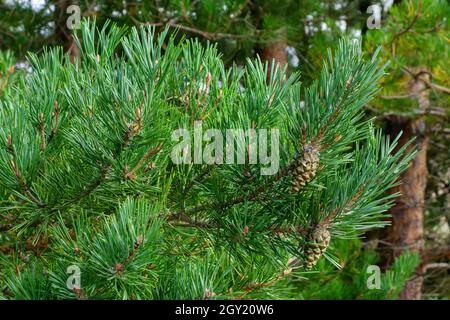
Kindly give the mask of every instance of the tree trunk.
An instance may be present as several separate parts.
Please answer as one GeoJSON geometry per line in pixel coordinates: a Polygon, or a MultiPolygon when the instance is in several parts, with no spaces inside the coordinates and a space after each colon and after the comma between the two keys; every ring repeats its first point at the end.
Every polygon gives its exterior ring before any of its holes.
{"type": "Polygon", "coordinates": [[[262,58],[264,61],[268,61],[269,65],[269,71],[271,67],[274,60],[276,62],[281,66],[279,67],[284,67],[288,64],[288,59],[286,49],[287,45],[285,40],[276,40],[276,41],[269,43],[264,49],[262,53],[262,58]]]}
{"type": "Polygon", "coordinates": [[[266,47],[262,49],[261,56],[262,61],[268,61],[268,69],[266,77],[268,81],[269,77],[270,79],[270,74],[272,66],[274,63],[279,65],[280,69],[286,67],[288,63],[288,58],[286,50],[287,42],[284,38],[285,37],[281,37],[276,40],[271,41],[273,42],[268,43],[266,47]]]}
{"type": "MultiPolygon", "coordinates": [[[[392,193],[400,192],[401,194],[396,200],[396,205],[390,209],[390,213],[392,217],[392,226],[387,229],[387,233],[385,237],[385,242],[389,244],[385,249],[383,257],[386,266],[391,265],[394,258],[400,255],[403,251],[408,250],[422,254],[424,249],[423,225],[424,215],[425,193],[427,178],[427,153],[428,139],[425,135],[425,123],[422,117],[414,119],[398,117],[391,117],[387,127],[387,132],[394,138],[400,131],[404,131],[399,143],[398,149],[412,138],[417,137],[413,146],[418,152],[412,161],[409,167],[401,176],[401,180],[402,184],[392,189],[392,193]]],[[[418,102],[420,110],[426,110],[429,105],[428,92],[424,81],[429,75],[425,72],[418,72],[414,78],[408,83],[409,94],[418,102]]],[[[403,300],[416,300],[421,299],[421,293],[423,284],[422,267],[420,264],[415,275],[408,281],[400,294],[399,298],[403,300]]]]}
{"type": "MultiPolygon", "coordinates": [[[[285,67],[288,62],[288,56],[286,51],[287,43],[286,30],[287,29],[283,28],[275,33],[267,43],[264,43],[264,46],[260,46],[256,48],[256,54],[258,54],[263,62],[268,62],[268,71],[266,77],[268,80],[270,77],[270,72],[273,62],[278,63],[281,67],[285,67]]],[[[263,23],[263,19],[265,14],[261,5],[256,1],[250,1],[250,11],[253,18],[253,23],[257,29],[261,30],[264,28],[263,23]]]]}

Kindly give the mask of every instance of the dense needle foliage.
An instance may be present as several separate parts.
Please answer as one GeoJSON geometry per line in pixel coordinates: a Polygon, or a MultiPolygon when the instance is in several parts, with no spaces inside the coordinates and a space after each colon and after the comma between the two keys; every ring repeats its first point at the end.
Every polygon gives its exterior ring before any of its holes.
{"type": "MultiPolygon", "coordinates": [[[[78,42],[82,61],[71,64],[60,48],[46,49],[42,55],[31,54],[29,60],[33,68],[0,103],[0,210],[9,239],[23,239],[32,253],[25,256],[3,257],[0,261],[6,288],[3,296],[18,299],[84,298],[147,299],[277,297],[276,282],[290,275],[308,277],[303,268],[311,232],[320,227],[331,234],[331,247],[334,240],[356,238],[366,230],[386,225],[384,212],[390,207],[393,196],[385,194],[405,168],[413,154],[393,153],[397,141],[390,142],[365,119],[362,109],[379,90],[378,83],[384,72],[376,57],[364,58],[359,42],[342,39],[335,53],[330,52],[319,78],[309,88],[302,88],[297,72],[288,78],[280,68],[270,69],[259,60],[248,60],[245,67],[227,69],[214,46],[203,46],[194,40],[176,42],[164,32],[157,37],[151,27],[127,30],[108,24],[99,31],[91,21],[83,24],[78,42]],[[225,136],[226,129],[278,129],[279,144],[270,143],[272,155],[279,145],[279,170],[273,175],[260,174],[267,164],[205,163],[175,164],[170,155],[179,142],[172,139],[174,130],[184,128],[194,135],[199,120],[204,131],[215,128],[225,136]],[[291,192],[293,163],[306,152],[305,146],[314,146],[319,160],[312,179],[298,192],[291,192]],[[67,286],[73,267],[80,269],[80,286],[67,286]]],[[[338,269],[340,261],[328,249],[322,258],[338,269]]],[[[237,140],[236,150],[243,150],[252,143],[247,135],[244,140],[237,140]]]]}

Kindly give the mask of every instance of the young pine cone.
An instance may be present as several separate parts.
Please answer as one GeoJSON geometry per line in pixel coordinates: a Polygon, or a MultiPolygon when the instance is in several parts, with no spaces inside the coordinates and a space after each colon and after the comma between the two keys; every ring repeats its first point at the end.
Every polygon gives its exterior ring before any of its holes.
{"type": "Polygon", "coordinates": [[[291,186],[293,192],[299,192],[302,187],[303,187],[315,177],[319,162],[319,154],[318,147],[314,145],[308,144],[303,149],[303,153],[299,155],[295,161],[294,170],[293,168],[292,188],[291,186]]]}
{"type": "Polygon", "coordinates": [[[304,253],[304,269],[309,270],[313,268],[319,260],[320,258],[327,248],[329,244],[331,238],[330,233],[326,228],[322,226],[318,226],[311,232],[308,238],[308,242],[305,246],[304,253]]]}

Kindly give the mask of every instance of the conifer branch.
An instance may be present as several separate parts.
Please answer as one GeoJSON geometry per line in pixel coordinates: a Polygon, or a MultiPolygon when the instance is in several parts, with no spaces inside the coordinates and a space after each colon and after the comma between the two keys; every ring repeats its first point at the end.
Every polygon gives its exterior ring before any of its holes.
{"type": "Polygon", "coordinates": [[[21,174],[17,161],[17,157],[13,143],[12,137],[9,133],[8,138],[7,145],[7,149],[8,153],[12,156],[11,165],[12,168],[17,180],[23,191],[30,199],[33,202],[40,208],[45,208],[46,204],[40,201],[33,193],[25,180],[21,174]]]}
{"type": "Polygon", "coordinates": [[[293,168],[294,163],[292,163],[284,168],[268,183],[262,185],[252,192],[250,194],[244,195],[231,199],[220,204],[216,203],[208,203],[201,205],[196,206],[185,210],[181,210],[168,216],[170,221],[179,217],[185,214],[190,215],[210,209],[215,209],[220,208],[221,210],[225,210],[235,205],[241,204],[245,201],[255,201],[275,183],[280,180],[288,174],[293,168]]]}
{"type": "Polygon", "coordinates": [[[125,173],[125,177],[128,179],[134,180],[136,171],[139,170],[146,161],[158,153],[159,153],[162,148],[162,142],[155,147],[148,150],[146,154],[145,154],[131,171],[125,173]]]}
{"type": "Polygon", "coordinates": [[[190,180],[189,182],[184,188],[182,192],[183,197],[185,197],[187,196],[189,192],[195,184],[196,183],[201,182],[204,178],[208,176],[214,168],[214,166],[207,166],[200,174],[190,180]]]}
{"type": "MultiPolygon", "coordinates": [[[[16,220],[6,222],[33,232],[33,226],[47,218],[34,205],[22,206],[15,201],[16,184],[33,203],[40,201],[20,171],[18,163],[22,163],[28,174],[37,174],[36,190],[53,206],[46,210],[54,215],[39,229],[50,241],[45,259],[38,257],[18,274],[12,269],[7,271],[7,285],[14,298],[30,297],[68,299],[100,296],[108,298],[212,298],[214,289],[239,288],[234,295],[230,291],[225,296],[242,300],[259,289],[270,287],[289,275],[296,261],[303,259],[303,266],[312,268],[328,247],[332,235],[343,238],[360,235],[359,231],[383,225],[384,213],[392,197],[383,196],[384,188],[392,185],[404,168],[407,157],[401,164],[388,143],[381,145],[382,138],[371,135],[371,119],[363,122],[361,110],[377,90],[377,81],[383,73],[376,68],[377,60],[364,61],[359,44],[344,39],[318,79],[305,93],[304,110],[295,109],[303,99],[298,76],[287,77],[273,68],[268,82],[266,67],[261,62],[251,63],[236,72],[227,69],[213,46],[204,47],[198,42],[164,38],[168,29],[157,37],[153,28],[132,29],[130,34],[115,26],[108,26],[97,32],[94,24],[86,22],[81,29],[83,64],[74,67],[61,64],[59,72],[49,73],[49,66],[62,60],[57,51],[50,51],[43,57],[34,57],[35,72],[29,77],[36,87],[44,80],[56,84],[65,79],[63,89],[48,95],[39,95],[32,113],[38,115],[38,130],[36,134],[36,119],[29,119],[26,100],[15,103],[7,96],[6,109],[0,109],[0,136],[6,137],[4,129],[13,119],[20,131],[20,149],[15,150],[9,135],[7,152],[0,150],[0,186],[7,190],[0,194],[2,208],[18,214],[16,220]],[[169,160],[160,156],[170,133],[202,115],[208,119],[208,127],[221,131],[239,128],[258,130],[276,128],[282,133],[277,141],[283,149],[277,160],[277,175],[257,177],[255,173],[261,164],[237,164],[223,169],[217,165],[190,166],[160,165],[154,167],[156,179],[136,179],[152,159],[169,160]],[[306,178],[318,180],[296,194],[288,194],[286,188],[298,170],[298,159],[290,159],[290,153],[300,148],[311,153],[301,164],[309,170],[306,178]],[[83,272],[83,287],[67,288],[67,266],[79,265],[83,272]],[[58,96],[51,116],[37,107],[48,105],[47,96],[58,96]],[[61,122],[60,106],[67,106],[72,121],[61,122]],[[27,149],[27,143],[40,135],[42,139],[27,149]],[[133,99],[131,95],[144,92],[142,101],[133,99]],[[286,270],[280,273],[279,263],[286,260],[286,270]],[[170,102],[171,97],[181,97],[181,104],[170,102]],[[49,276],[41,274],[43,269],[49,269],[49,276]],[[120,170],[117,178],[111,171],[120,170]],[[39,166],[47,158],[46,167],[39,166]],[[222,181],[230,181],[225,189],[222,181]],[[120,50],[125,55],[113,55],[120,50]]],[[[243,146],[242,151],[255,156],[253,147],[243,146]]]]}
{"type": "Polygon", "coordinates": [[[292,271],[292,268],[288,268],[279,274],[274,278],[268,282],[254,283],[249,284],[245,289],[244,293],[233,299],[237,300],[241,300],[247,295],[256,289],[267,287],[274,285],[275,283],[289,275],[292,271]]]}
{"type": "Polygon", "coordinates": [[[351,199],[349,199],[343,207],[340,207],[333,210],[330,214],[326,215],[325,219],[321,222],[321,225],[325,225],[323,226],[329,225],[332,220],[338,215],[344,212],[344,213],[350,211],[356,202],[361,196],[362,195],[364,190],[364,186],[361,186],[360,188],[351,199]]]}

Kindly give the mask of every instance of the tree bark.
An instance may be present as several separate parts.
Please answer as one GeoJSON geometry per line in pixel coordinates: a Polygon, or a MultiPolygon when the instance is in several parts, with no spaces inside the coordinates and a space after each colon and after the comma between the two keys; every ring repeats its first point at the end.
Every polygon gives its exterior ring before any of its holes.
{"type": "Polygon", "coordinates": [[[287,65],[288,61],[286,50],[287,45],[285,40],[277,40],[270,43],[263,49],[262,58],[264,61],[268,61],[269,65],[269,69],[271,68],[273,61],[274,61],[280,65],[280,67],[284,67],[287,65]]]}
{"type": "MultiPolygon", "coordinates": [[[[266,47],[262,49],[261,56],[262,61],[268,62],[268,69],[266,77],[267,81],[269,80],[270,76],[271,69],[274,63],[279,65],[279,68],[283,68],[287,66],[288,62],[288,58],[286,50],[287,42],[283,36],[279,38],[274,40],[268,43],[266,47]]],[[[286,79],[286,73],[285,76],[286,79]]]]}
{"type": "MultiPolygon", "coordinates": [[[[274,62],[279,64],[281,67],[285,67],[288,62],[288,56],[286,51],[287,43],[286,31],[284,28],[275,33],[268,42],[264,42],[264,45],[260,45],[255,49],[257,56],[258,54],[263,62],[268,62],[268,69],[266,79],[270,79],[270,71],[272,66],[274,62]]],[[[256,1],[250,1],[250,11],[253,18],[253,23],[255,27],[259,30],[264,29],[263,22],[265,14],[261,5],[256,1]]]]}
{"type": "MultiPolygon", "coordinates": [[[[401,192],[401,194],[396,200],[396,205],[390,209],[392,223],[385,236],[385,243],[390,244],[382,250],[385,266],[392,265],[393,259],[406,250],[417,252],[422,256],[424,249],[424,230],[423,226],[426,182],[428,173],[427,168],[427,155],[428,139],[425,134],[425,123],[423,118],[405,118],[396,116],[391,118],[387,126],[387,132],[393,137],[397,136],[399,132],[404,131],[398,145],[399,149],[412,138],[416,138],[415,143],[409,148],[415,148],[418,152],[411,162],[409,167],[401,176],[402,184],[392,189],[391,193],[401,192]]],[[[420,110],[426,110],[429,105],[428,91],[425,83],[429,76],[427,72],[419,71],[411,80],[408,85],[409,92],[418,103],[420,110]]],[[[415,274],[406,284],[399,296],[401,300],[416,300],[421,299],[421,295],[423,283],[423,266],[420,264],[415,274]]]]}

